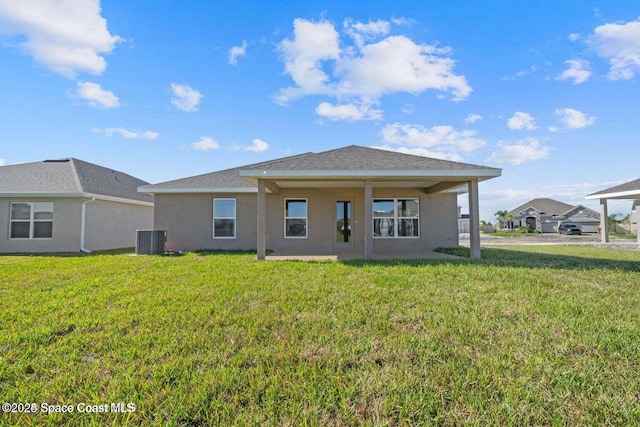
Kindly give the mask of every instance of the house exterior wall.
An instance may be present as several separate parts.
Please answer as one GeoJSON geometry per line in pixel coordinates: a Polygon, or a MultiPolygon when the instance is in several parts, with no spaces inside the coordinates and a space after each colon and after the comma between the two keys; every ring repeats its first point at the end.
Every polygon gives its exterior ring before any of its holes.
{"type": "Polygon", "coordinates": [[[136,247],[136,229],[149,229],[153,227],[153,207],[133,204],[100,200],[96,200],[86,204],[85,222],[85,248],[92,251],[136,247]]]}
{"type": "MultiPolygon", "coordinates": [[[[364,192],[362,188],[282,188],[278,194],[267,194],[266,245],[268,250],[285,253],[316,254],[350,251],[364,253],[364,192]],[[307,199],[307,238],[284,238],[285,220],[284,207],[286,199],[307,199]],[[336,201],[352,201],[351,244],[336,244],[336,201]]],[[[167,230],[167,249],[188,251],[212,249],[219,250],[252,250],[256,248],[257,197],[255,193],[243,194],[155,194],[154,229],[167,230]],[[215,197],[236,198],[236,239],[213,239],[213,201],[215,197]]],[[[457,198],[455,194],[426,195],[423,189],[414,188],[373,188],[373,198],[418,198],[420,202],[420,238],[373,238],[374,253],[401,253],[427,251],[440,247],[456,247],[458,243],[457,198]]]]}
{"type": "Polygon", "coordinates": [[[0,198],[0,253],[78,252],[80,248],[80,234],[81,200],[77,198],[48,198],[28,197],[26,198],[0,198]],[[36,239],[10,239],[10,211],[12,202],[54,202],[52,238],[36,239]]]}
{"type": "Polygon", "coordinates": [[[153,229],[167,230],[167,236],[166,249],[188,251],[213,249],[220,250],[241,250],[256,249],[256,219],[257,215],[256,194],[205,193],[207,194],[156,194],[154,198],[154,214],[153,229]],[[226,198],[236,198],[236,239],[213,238],[213,201],[215,197],[226,198]]]}

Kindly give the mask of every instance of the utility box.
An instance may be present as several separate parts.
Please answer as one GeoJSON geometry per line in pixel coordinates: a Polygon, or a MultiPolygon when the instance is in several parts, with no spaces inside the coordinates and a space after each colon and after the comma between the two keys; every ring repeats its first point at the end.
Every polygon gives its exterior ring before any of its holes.
{"type": "Polygon", "coordinates": [[[167,230],[136,230],[137,235],[136,238],[136,246],[135,253],[138,254],[152,255],[156,254],[164,254],[165,248],[167,230]]]}

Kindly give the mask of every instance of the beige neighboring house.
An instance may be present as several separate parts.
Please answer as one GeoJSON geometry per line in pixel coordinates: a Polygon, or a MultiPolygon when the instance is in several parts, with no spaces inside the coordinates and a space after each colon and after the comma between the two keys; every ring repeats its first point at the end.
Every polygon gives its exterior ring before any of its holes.
{"type": "Polygon", "coordinates": [[[72,158],[2,166],[0,168],[0,253],[85,252],[134,247],[136,242],[136,229],[151,228],[153,224],[153,199],[150,195],[138,193],[137,188],[148,183],[121,172],[72,158]]]}
{"type": "MultiPolygon", "coordinates": [[[[154,195],[154,229],[167,230],[167,249],[187,251],[198,250],[257,250],[258,259],[264,259],[268,250],[278,254],[312,255],[345,254],[371,259],[376,255],[411,254],[419,255],[437,248],[458,246],[457,195],[468,191],[471,224],[478,224],[478,182],[500,176],[500,169],[441,160],[358,146],[347,147],[318,153],[308,153],[142,187],[138,191],[154,195]]],[[[473,257],[480,257],[479,228],[471,226],[471,251],[473,257]]]]}
{"type": "Polygon", "coordinates": [[[638,208],[640,205],[640,178],[620,185],[608,188],[586,196],[586,200],[599,200],[600,205],[601,231],[601,241],[604,243],[609,242],[609,235],[607,223],[608,217],[608,206],[607,201],[611,199],[618,200],[628,200],[633,201],[631,220],[632,224],[635,224],[638,245],[640,246],[640,232],[637,225],[639,217],[638,208]]]}

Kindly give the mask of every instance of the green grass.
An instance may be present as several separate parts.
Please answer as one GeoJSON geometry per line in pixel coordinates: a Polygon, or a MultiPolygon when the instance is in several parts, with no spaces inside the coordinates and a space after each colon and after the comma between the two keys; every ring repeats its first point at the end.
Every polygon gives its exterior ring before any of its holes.
{"type": "Polygon", "coordinates": [[[67,257],[44,256],[0,257],[0,402],[70,405],[120,402],[136,404],[133,413],[0,414],[1,425],[401,425],[640,425],[640,252],[572,246],[538,246],[483,249],[483,259],[364,262],[256,262],[254,254],[189,254],[179,257],[130,256],[125,254],[67,257]]]}
{"type": "Polygon", "coordinates": [[[632,240],[637,240],[637,235],[634,234],[624,233],[611,232],[610,234],[609,232],[609,236],[621,239],[632,240]]]}

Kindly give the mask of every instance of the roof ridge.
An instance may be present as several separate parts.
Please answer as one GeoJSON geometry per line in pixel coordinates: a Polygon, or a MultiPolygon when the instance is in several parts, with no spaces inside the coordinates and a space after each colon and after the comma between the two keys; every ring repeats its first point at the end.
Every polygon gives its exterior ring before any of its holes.
{"type": "Polygon", "coordinates": [[[79,160],[72,157],[68,158],[69,162],[71,165],[71,170],[73,179],[78,188],[80,192],[85,192],[85,189],[78,172],[76,162],[79,160]]]}

